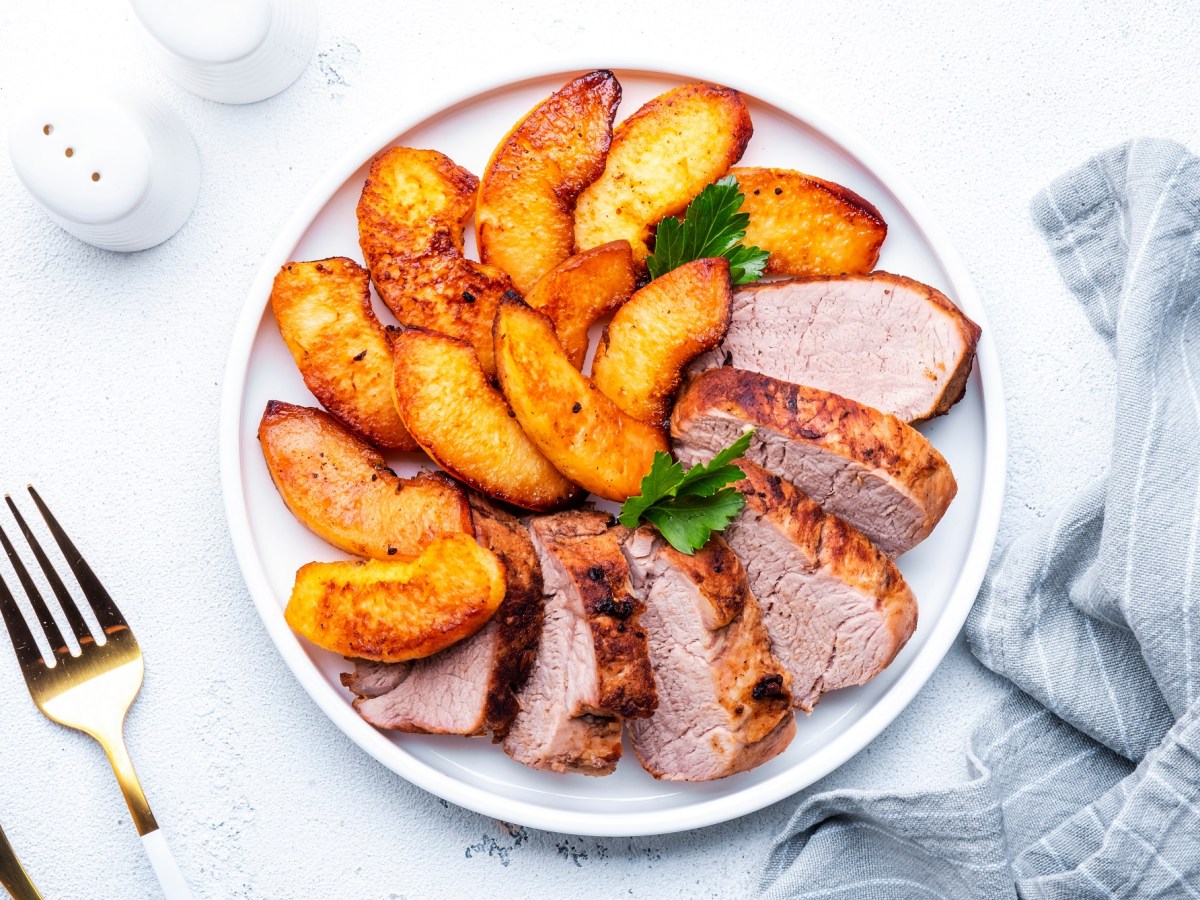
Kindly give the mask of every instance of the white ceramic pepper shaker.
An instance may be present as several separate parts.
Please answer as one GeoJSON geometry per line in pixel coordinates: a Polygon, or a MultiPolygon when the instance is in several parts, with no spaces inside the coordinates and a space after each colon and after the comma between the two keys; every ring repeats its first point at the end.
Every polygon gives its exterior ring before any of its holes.
{"type": "Polygon", "coordinates": [[[149,248],[169,238],[182,226],[194,208],[200,184],[200,164],[196,145],[189,130],[173,112],[150,98],[131,90],[88,91],[65,85],[28,102],[11,120],[8,137],[10,154],[18,178],[61,227],[83,241],[105,249],[128,252],[149,248]]]}
{"type": "Polygon", "coordinates": [[[150,38],[152,51],[168,74],[187,90],[207,99],[227,103],[251,103],[271,97],[288,87],[306,67],[316,47],[318,18],[314,0],[131,0],[132,8],[150,38]]]}

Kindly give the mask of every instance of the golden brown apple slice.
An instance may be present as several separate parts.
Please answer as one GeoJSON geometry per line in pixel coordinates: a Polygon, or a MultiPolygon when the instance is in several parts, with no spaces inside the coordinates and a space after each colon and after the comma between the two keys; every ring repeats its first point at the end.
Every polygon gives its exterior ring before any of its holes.
{"type": "Polygon", "coordinates": [[[741,210],[750,217],[744,244],[758,247],[770,253],[766,266],[766,273],[802,276],[861,274],[874,270],[879,257],[880,247],[887,233],[887,226],[878,210],[866,200],[843,186],[787,169],[736,167],[728,173],[735,176],[745,197],[741,210]]]}
{"type": "Polygon", "coordinates": [[[576,78],[533,109],[496,148],[481,180],[475,219],[481,261],[506,271],[518,291],[526,294],[535,282],[571,254],[574,244],[574,209],[577,196],[602,173],[612,136],[612,125],[621,96],[621,86],[611,71],[598,70],[576,78]]]}
{"type": "Polygon", "coordinates": [[[502,389],[526,434],[567,478],[599,496],[619,502],[639,493],[641,478],[649,471],[656,451],[668,452],[664,431],[628,416],[573,366],[556,338],[550,319],[518,299],[502,299],[495,324],[497,370],[502,389]]]}
{"type": "Polygon", "coordinates": [[[357,209],[361,248],[380,296],[403,324],[420,326],[469,341],[475,349],[486,372],[494,373],[491,327],[497,301],[513,284],[502,270],[463,257],[463,231],[473,210],[478,179],[437,151],[395,147],[379,155],[372,163],[357,209]]]}
{"type": "Polygon", "coordinates": [[[335,547],[356,555],[381,559],[417,556],[433,539],[459,533],[471,533],[471,517],[465,491],[447,476],[427,471],[408,479],[399,479],[376,450],[355,436],[324,411],[277,401],[268,403],[257,433],[270,474],[285,504],[302,524],[335,547]]]}
{"type": "Polygon", "coordinates": [[[592,376],[596,387],[634,418],[656,425],[664,424],[684,369],[694,357],[719,345],[729,326],[732,304],[728,261],[722,257],[691,261],[663,275],[641,288],[619,309],[605,331],[593,362],[592,376]]]}
{"type": "Polygon", "coordinates": [[[392,663],[429,656],[475,633],[492,617],[505,595],[505,567],[496,555],[465,534],[433,541],[416,559],[391,561],[367,560],[310,563],[300,568],[284,615],[290,627],[312,643],[343,656],[392,663]]]}
{"type": "Polygon", "coordinates": [[[286,263],[275,278],[270,300],[281,336],[293,356],[307,386],[320,403],[349,428],[379,448],[414,452],[419,447],[406,430],[392,402],[392,356],[387,336],[371,305],[369,273],[351,259],[339,257],[317,261],[286,263]]]}
{"type": "Polygon", "coordinates": [[[393,333],[395,404],[419,445],[448,472],[484,494],[534,512],[557,509],[581,497],[581,490],[562,476],[524,432],[501,393],[488,381],[470,344],[426,329],[409,328],[393,333]]]}
{"type": "Polygon", "coordinates": [[[576,369],[582,369],[589,344],[589,330],[595,322],[619,308],[630,296],[635,286],[636,278],[631,251],[626,241],[615,241],[570,257],[542,277],[524,299],[528,305],[545,313],[551,320],[564,350],[576,369]]]}
{"type": "Polygon", "coordinates": [[[575,250],[586,250],[614,240],[627,239],[639,266],[645,262],[651,228],[665,217],[679,214],[705,186],[721,177],[742,156],[753,131],[749,113],[739,93],[729,88],[693,83],[671,90],[652,100],[615,128],[604,173],[578,197],[575,216],[575,250]]]}

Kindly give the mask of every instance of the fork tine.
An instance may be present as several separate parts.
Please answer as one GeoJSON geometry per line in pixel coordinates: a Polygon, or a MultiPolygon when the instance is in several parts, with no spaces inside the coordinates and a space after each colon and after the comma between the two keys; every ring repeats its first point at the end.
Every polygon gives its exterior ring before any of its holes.
{"type": "Polygon", "coordinates": [[[20,665],[24,669],[43,662],[40,651],[17,603],[4,580],[0,577],[0,609],[20,665]]]}
{"type": "MultiPolygon", "coordinates": [[[[69,655],[69,649],[40,592],[7,536],[2,527],[0,527],[0,541],[27,595],[55,656],[69,655]]],[[[6,500],[12,501],[6,496],[6,500]]]]}
{"type": "Polygon", "coordinates": [[[129,630],[126,621],[102,584],[31,484],[27,488],[82,589],[105,635],[121,630],[129,630]]]}
{"type": "Polygon", "coordinates": [[[90,629],[71,596],[37,539],[10,497],[6,495],[6,501],[24,536],[55,594],[75,636],[81,645],[93,641],[90,629]]]}

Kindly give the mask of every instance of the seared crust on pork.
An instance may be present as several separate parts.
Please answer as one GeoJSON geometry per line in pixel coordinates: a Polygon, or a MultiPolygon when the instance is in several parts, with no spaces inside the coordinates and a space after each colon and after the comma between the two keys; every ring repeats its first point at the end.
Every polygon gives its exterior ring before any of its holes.
{"type": "Polygon", "coordinates": [[[725,532],[725,538],[745,562],[751,588],[759,600],[775,654],[790,674],[795,706],[810,712],[823,692],[867,682],[890,664],[914,632],[917,622],[917,602],[894,563],[860,533],[840,519],[826,513],[795,486],[753,463],[738,461],[746,477],[736,485],[746,499],[746,505],[725,532]]]}
{"type": "Polygon", "coordinates": [[[795,732],[789,676],[772,653],[770,639],[761,619],[759,605],[747,585],[746,572],[735,554],[717,535],[691,557],[673,549],[648,525],[626,535],[623,546],[636,586],[648,605],[642,621],[648,634],[660,704],[653,717],[627,722],[637,755],[644,768],[657,778],[681,781],[700,781],[720,778],[755,767],[785,750],[795,732]]]}
{"type": "Polygon", "coordinates": [[[893,556],[912,548],[931,533],[958,490],[951,469],[939,452],[919,433],[895,417],[829,392],[780,381],[757,373],[726,367],[702,372],[683,391],[674,409],[671,428],[677,454],[688,464],[708,459],[750,427],[757,429],[745,458],[792,482],[819,503],[823,509],[846,520],[893,556]]]}
{"type": "Polygon", "coordinates": [[[645,605],[634,595],[627,567],[608,515],[589,509],[532,518],[531,535],[542,566],[545,609],[543,628],[534,665],[518,701],[520,707],[502,747],[515,760],[535,768],[595,775],[610,774],[621,755],[621,717],[644,717],[652,714],[658,703],[645,635],[640,622],[645,605]]]}
{"type": "Polygon", "coordinates": [[[598,690],[591,712],[633,718],[649,716],[657,705],[657,697],[644,634],[639,622],[645,606],[632,590],[628,567],[619,545],[620,532],[610,529],[610,515],[591,509],[582,509],[534,519],[531,524],[534,539],[556,558],[578,592],[592,635],[596,658],[598,690]]]}
{"type": "Polygon", "coordinates": [[[470,497],[476,537],[482,545],[493,551],[506,567],[507,594],[488,627],[496,628],[498,645],[495,662],[490,672],[487,701],[483,717],[484,727],[493,732],[493,741],[498,742],[505,736],[518,708],[517,695],[527,678],[535,656],[543,621],[543,582],[541,568],[528,532],[517,519],[476,495],[470,497]]]}

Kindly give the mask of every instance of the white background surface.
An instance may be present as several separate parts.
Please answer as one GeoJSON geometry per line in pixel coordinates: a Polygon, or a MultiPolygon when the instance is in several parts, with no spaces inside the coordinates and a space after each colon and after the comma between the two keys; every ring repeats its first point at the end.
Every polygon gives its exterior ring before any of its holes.
{"type": "MultiPolygon", "coordinates": [[[[18,0],[0,5],[0,126],[19,100],[51,77],[139,82],[174,106],[197,136],[205,172],[198,208],[181,233],[159,248],[125,257],[80,245],[49,223],[0,159],[0,486],[14,492],[36,482],[134,625],[147,657],[147,681],[130,717],[126,735],[155,811],[198,895],[215,898],[419,898],[479,892],[498,897],[737,897],[749,892],[769,841],[796,807],[793,799],[724,826],[666,837],[597,840],[533,832],[445,806],[373,762],[337,732],[301,692],[266,639],[233,560],[220,499],[216,431],[222,372],[231,331],[261,254],[302,193],[350,146],[407,103],[539,59],[548,70],[634,59],[681,72],[700,59],[779,83],[828,108],[886,152],[926,198],[965,258],[992,319],[1008,391],[1010,478],[1002,540],[1046,513],[1107,465],[1111,363],[1058,281],[1026,215],[1029,197],[1049,179],[1098,150],[1138,133],[1166,136],[1200,147],[1200,72],[1194,64],[1200,13],[1195,3],[866,4],[607,3],[530,0],[522,4],[403,4],[378,0],[325,5],[317,57],[292,89],[259,105],[226,108],[183,93],[155,70],[123,5],[18,0]]],[[[28,698],[13,657],[0,645],[0,821],[48,897],[144,897],[158,890],[98,745],[41,717],[28,698]]],[[[822,785],[919,787],[961,780],[965,736],[1002,690],[959,644],[911,707],[876,741],[822,785]]]]}

